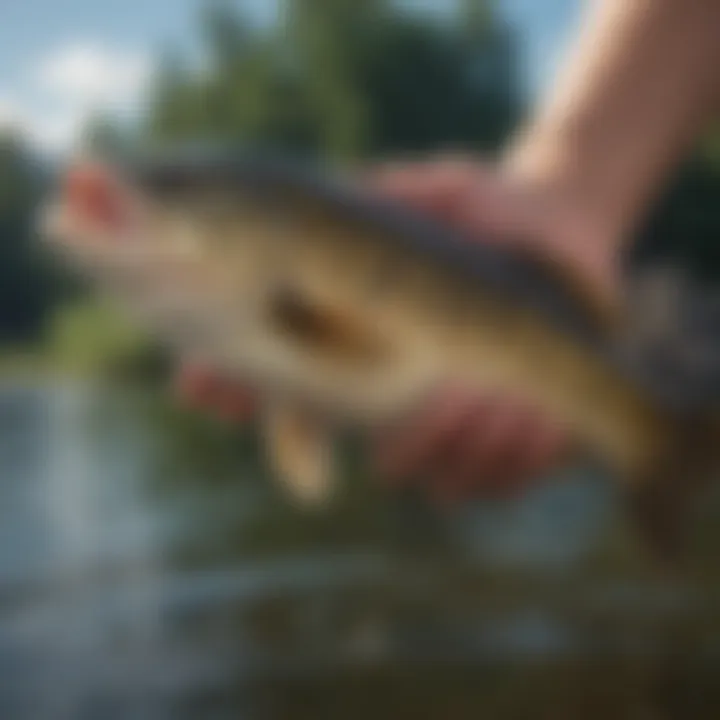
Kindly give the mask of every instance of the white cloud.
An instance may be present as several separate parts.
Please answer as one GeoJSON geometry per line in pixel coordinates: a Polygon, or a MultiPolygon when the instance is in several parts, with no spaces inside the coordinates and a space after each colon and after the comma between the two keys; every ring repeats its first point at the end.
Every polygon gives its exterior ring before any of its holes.
{"type": "Polygon", "coordinates": [[[18,119],[19,109],[16,104],[7,98],[0,97],[0,127],[5,127],[15,125],[18,119]]]}
{"type": "Polygon", "coordinates": [[[108,112],[123,118],[131,117],[139,110],[152,73],[152,65],[147,54],[109,47],[101,43],[84,41],[65,45],[55,49],[30,68],[20,94],[3,94],[0,87],[0,127],[19,128],[38,148],[53,152],[67,151],[72,147],[88,118],[95,112],[108,112]]]}
{"type": "Polygon", "coordinates": [[[63,152],[71,148],[73,144],[78,137],[87,119],[87,115],[72,108],[56,110],[46,115],[32,116],[28,129],[28,136],[32,143],[40,149],[54,153],[63,152]]]}
{"type": "Polygon", "coordinates": [[[121,108],[128,103],[134,103],[147,86],[151,67],[148,57],[142,54],[120,51],[95,43],[83,42],[60,48],[41,62],[37,70],[37,80],[40,88],[53,95],[84,105],[100,105],[121,108]]]}

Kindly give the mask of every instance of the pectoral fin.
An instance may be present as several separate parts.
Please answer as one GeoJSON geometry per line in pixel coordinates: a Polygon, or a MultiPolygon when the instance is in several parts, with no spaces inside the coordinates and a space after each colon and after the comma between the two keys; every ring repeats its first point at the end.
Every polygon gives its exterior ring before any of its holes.
{"type": "Polygon", "coordinates": [[[269,403],[266,409],[264,428],[266,449],[269,462],[279,481],[296,499],[306,505],[317,505],[326,501],[331,494],[334,472],[333,434],[328,424],[305,408],[293,403],[269,403]]]}

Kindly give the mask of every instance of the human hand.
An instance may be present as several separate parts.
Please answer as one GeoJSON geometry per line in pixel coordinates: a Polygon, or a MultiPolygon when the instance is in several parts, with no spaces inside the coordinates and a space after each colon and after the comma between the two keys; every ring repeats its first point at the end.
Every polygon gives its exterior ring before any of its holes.
{"type": "MultiPolygon", "coordinates": [[[[453,502],[477,495],[504,495],[516,493],[532,479],[541,476],[560,461],[569,444],[567,432],[519,396],[471,394],[461,388],[443,388],[428,405],[402,425],[387,431],[372,443],[379,474],[389,481],[423,483],[439,501],[453,502]]],[[[616,278],[611,255],[605,251],[611,245],[593,234],[593,230],[552,194],[474,162],[462,161],[440,161],[381,169],[370,182],[379,191],[462,230],[467,237],[475,236],[528,252],[557,266],[602,303],[614,297],[616,278]]],[[[255,402],[246,388],[218,376],[211,368],[187,366],[178,375],[178,392],[191,405],[241,423],[251,418],[255,402]]]]}
{"type": "MultiPolygon", "coordinates": [[[[399,483],[422,482],[438,500],[451,503],[477,495],[505,496],[517,493],[531,480],[542,476],[560,462],[569,445],[568,432],[520,397],[494,394],[471,394],[461,388],[443,388],[426,407],[402,425],[384,433],[375,443],[377,464],[382,476],[399,483]]],[[[597,234],[592,226],[548,189],[526,183],[476,163],[465,161],[444,161],[391,167],[380,172],[376,182],[381,191],[458,228],[470,239],[474,236],[530,254],[553,265],[606,311],[617,295],[617,275],[611,250],[615,245],[597,234]]]]}

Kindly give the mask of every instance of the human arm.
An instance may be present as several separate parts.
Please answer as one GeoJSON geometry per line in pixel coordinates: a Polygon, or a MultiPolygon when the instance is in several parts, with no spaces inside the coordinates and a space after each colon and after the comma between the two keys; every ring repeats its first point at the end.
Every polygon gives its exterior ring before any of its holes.
{"type": "MultiPolygon", "coordinates": [[[[670,173],[694,143],[717,107],[720,81],[720,0],[603,0],[589,5],[582,27],[555,83],[494,168],[469,161],[433,162],[390,168],[375,181],[377,188],[477,235],[505,244],[516,244],[561,266],[610,303],[617,301],[620,282],[617,261],[639,222],[670,173]]],[[[563,456],[568,431],[544,416],[541,409],[528,407],[522,397],[472,396],[458,388],[445,390],[424,410],[378,441],[379,466],[389,475],[426,481],[440,496],[454,498],[482,491],[508,491],[550,468],[563,456]]],[[[228,386],[216,392],[226,402],[238,391],[228,386]]]]}

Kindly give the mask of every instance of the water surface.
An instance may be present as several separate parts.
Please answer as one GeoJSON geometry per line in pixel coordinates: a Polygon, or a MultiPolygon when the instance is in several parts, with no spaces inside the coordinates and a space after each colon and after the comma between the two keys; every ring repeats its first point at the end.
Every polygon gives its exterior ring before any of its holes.
{"type": "Polygon", "coordinates": [[[292,508],[270,486],[251,442],[225,429],[223,442],[200,435],[189,419],[173,420],[173,410],[156,413],[145,396],[118,389],[66,382],[7,383],[0,390],[0,717],[4,719],[242,718],[467,718],[608,717],[718,717],[720,701],[714,688],[719,652],[712,572],[706,569],[691,581],[670,581],[628,560],[625,550],[612,550],[618,519],[616,498],[602,481],[578,474],[513,505],[475,505],[451,517],[359,485],[325,515],[307,515],[292,508]]]}

